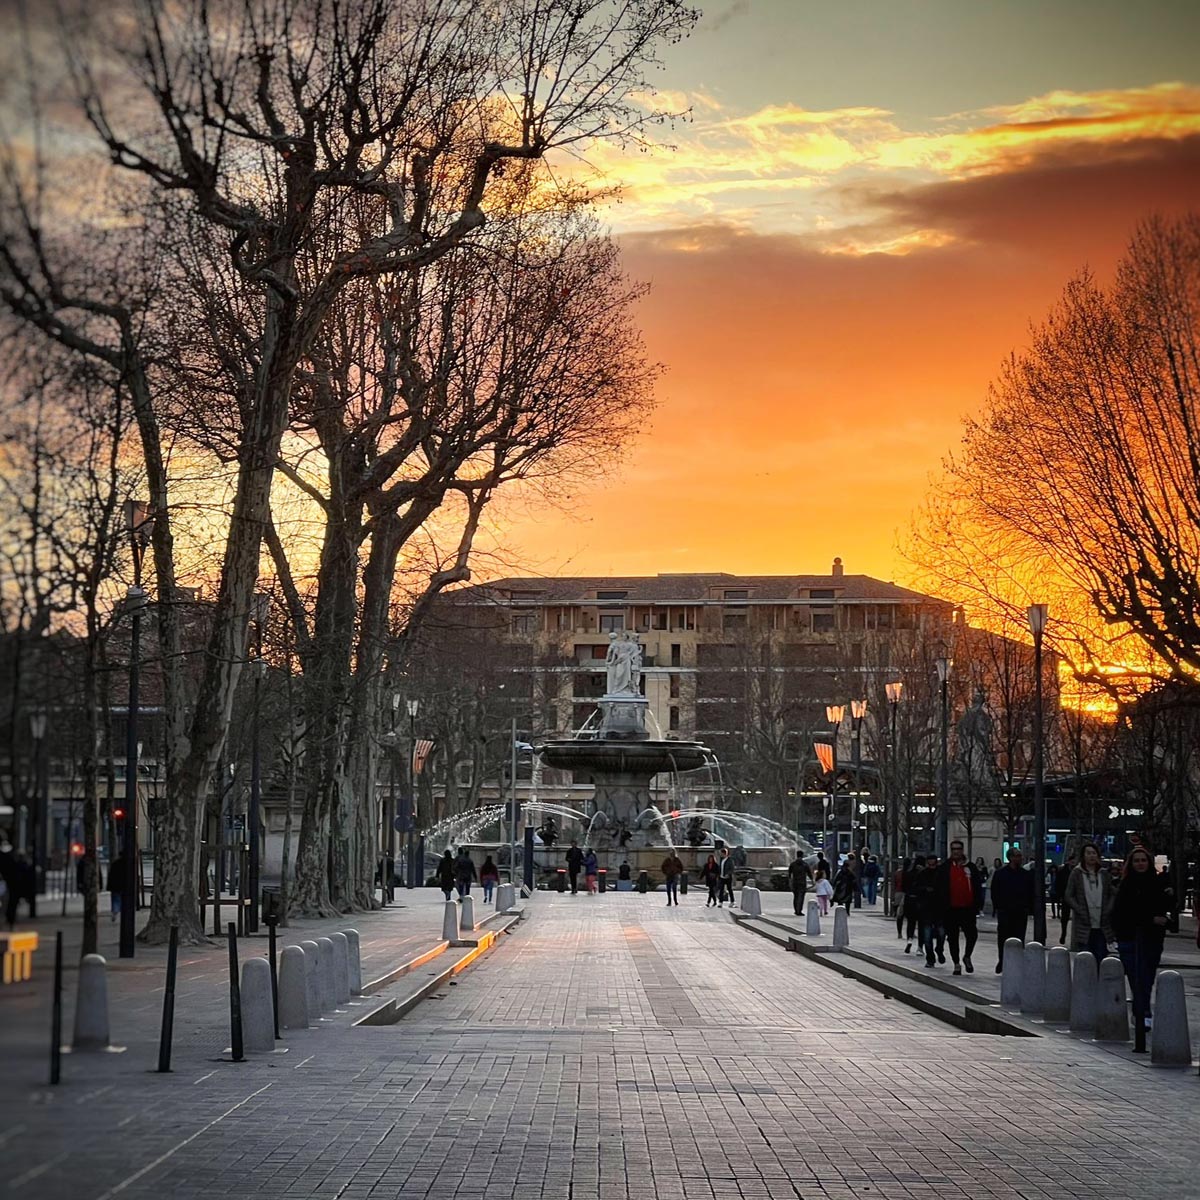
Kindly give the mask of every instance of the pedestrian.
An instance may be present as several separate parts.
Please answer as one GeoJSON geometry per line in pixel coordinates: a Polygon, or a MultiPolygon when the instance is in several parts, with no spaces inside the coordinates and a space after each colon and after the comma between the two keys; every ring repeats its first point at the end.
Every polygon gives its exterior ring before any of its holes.
{"type": "Polygon", "coordinates": [[[893,878],[893,895],[892,900],[898,940],[903,937],[904,903],[905,883],[906,877],[911,868],[911,858],[905,858],[900,866],[895,872],[893,878]]]}
{"type": "Polygon", "coordinates": [[[1058,867],[1052,862],[1045,867],[1045,891],[1050,903],[1050,916],[1053,920],[1059,916],[1059,891],[1057,886],[1058,874],[1058,867]]]}
{"type": "Polygon", "coordinates": [[[587,893],[591,895],[596,894],[598,885],[598,859],[594,850],[589,847],[584,855],[583,868],[587,893]]]}
{"type": "Polygon", "coordinates": [[[875,906],[877,902],[878,885],[881,874],[881,869],[875,856],[869,856],[862,869],[862,881],[864,897],[869,906],[875,906]]]}
{"type": "Polygon", "coordinates": [[[491,856],[488,855],[480,869],[479,880],[483,888],[485,904],[491,901],[495,887],[499,880],[498,870],[491,856]]]}
{"type": "Polygon", "coordinates": [[[728,897],[731,908],[734,903],[734,862],[727,848],[721,848],[720,857],[718,862],[720,874],[720,888],[718,894],[718,908],[722,905],[724,897],[728,897]]]}
{"type": "Polygon", "coordinates": [[[925,855],[916,855],[910,860],[906,858],[903,870],[903,895],[902,914],[905,926],[905,953],[911,953],[913,941],[919,938],[919,922],[920,908],[918,879],[925,870],[925,855]]]}
{"type": "Polygon", "coordinates": [[[1170,897],[1161,877],[1155,873],[1149,851],[1143,846],[1137,846],[1128,854],[1122,879],[1112,904],[1111,921],[1119,952],[1132,991],[1134,1020],[1143,1022],[1146,1029],[1151,1028],[1151,996],[1155,976],[1162,954],[1165,935],[1171,916],[1170,897]]]}
{"type": "Polygon", "coordinates": [[[577,842],[573,840],[566,854],[566,862],[572,895],[576,895],[578,891],[578,876],[583,864],[584,858],[582,850],[578,847],[577,842]]]}
{"type": "Polygon", "coordinates": [[[707,858],[702,871],[702,878],[708,889],[708,899],[705,907],[719,906],[719,894],[721,886],[720,869],[716,857],[710,853],[707,858]]]}
{"type": "Polygon", "coordinates": [[[803,915],[805,894],[809,883],[812,882],[812,873],[798,848],[796,856],[788,868],[789,881],[793,897],[794,914],[798,916],[803,915]]]}
{"type": "Polygon", "coordinates": [[[818,866],[816,873],[816,881],[814,887],[814,892],[820,908],[820,913],[823,917],[828,914],[830,902],[833,896],[833,888],[826,871],[818,866]]]}
{"type": "Polygon", "coordinates": [[[1058,944],[1065,944],[1071,912],[1070,908],[1065,902],[1065,894],[1070,876],[1076,864],[1076,858],[1073,853],[1067,859],[1063,867],[1056,871],[1054,878],[1054,892],[1061,921],[1061,930],[1058,944]]]}
{"type": "Polygon", "coordinates": [[[454,879],[460,899],[469,895],[472,882],[476,881],[477,875],[475,866],[466,847],[460,847],[458,856],[454,863],[454,879]]]}
{"type": "Polygon", "coordinates": [[[861,909],[864,887],[864,874],[866,863],[866,856],[865,847],[861,848],[847,857],[854,877],[853,908],[861,909]]]}
{"type": "Polygon", "coordinates": [[[675,851],[671,850],[662,862],[661,867],[665,882],[668,906],[674,905],[678,907],[678,893],[679,881],[684,869],[684,864],[675,851]]]}
{"type": "MultiPolygon", "coordinates": [[[[455,861],[451,850],[447,848],[442,858],[438,863],[435,873],[438,885],[444,893],[446,900],[450,900],[455,884],[455,861]]],[[[111,867],[110,869],[110,881],[111,879],[111,867]]]]}
{"type": "Polygon", "coordinates": [[[1103,871],[1099,851],[1095,844],[1089,841],[1080,846],[1079,865],[1072,870],[1064,895],[1064,902],[1070,910],[1071,949],[1076,951],[1089,950],[1099,964],[1108,953],[1108,944],[1113,935],[1111,922],[1112,908],[1115,892],[1109,875],[1103,871]]]}
{"type": "MultiPolygon", "coordinates": [[[[110,895],[110,922],[115,922],[121,914],[123,898],[126,885],[126,861],[123,853],[119,852],[109,863],[108,878],[108,887],[110,895]]],[[[218,893],[221,888],[218,883],[218,893]]]]}
{"type": "Polygon", "coordinates": [[[939,918],[937,895],[937,859],[935,854],[927,857],[924,867],[919,871],[914,872],[914,878],[907,895],[908,899],[915,902],[918,931],[918,948],[925,953],[925,966],[931,968],[935,965],[935,952],[938,961],[945,963],[944,946],[944,934],[939,918]]]}
{"type": "Polygon", "coordinates": [[[855,855],[850,853],[836,874],[833,881],[833,900],[836,905],[845,906],[848,910],[852,905],[858,890],[855,869],[855,855]]]}
{"type": "Polygon", "coordinates": [[[998,957],[995,972],[1002,973],[1005,944],[1009,938],[1016,938],[1024,945],[1028,920],[1034,908],[1034,879],[1032,873],[1023,868],[1023,852],[1014,846],[1007,851],[1007,864],[994,871],[992,878],[992,903],[997,922],[998,957]]]}
{"type": "Polygon", "coordinates": [[[950,859],[938,869],[937,888],[937,903],[953,963],[953,975],[960,976],[965,966],[967,973],[973,973],[972,953],[978,939],[977,916],[983,905],[984,898],[983,883],[976,865],[967,859],[962,841],[954,840],[950,843],[950,859]],[[962,957],[960,962],[959,933],[963,935],[962,957]]]}
{"type": "Polygon", "coordinates": [[[817,850],[817,858],[813,868],[814,878],[817,872],[824,872],[828,879],[831,873],[829,864],[824,855],[823,851],[817,850]]]}
{"type": "Polygon", "coordinates": [[[984,885],[985,906],[990,878],[990,872],[983,857],[979,855],[975,861],[975,865],[979,872],[984,885]]]}

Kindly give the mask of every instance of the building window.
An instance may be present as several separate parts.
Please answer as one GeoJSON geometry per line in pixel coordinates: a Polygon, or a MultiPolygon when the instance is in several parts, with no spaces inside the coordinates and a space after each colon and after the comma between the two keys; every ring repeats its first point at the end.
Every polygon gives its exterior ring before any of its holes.
{"type": "Polygon", "coordinates": [[[669,706],[669,730],[674,731],[678,731],[680,727],[680,711],[678,706],[669,706]]]}
{"type": "Polygon", "coordinates": [[[607,656],[607,647],[602,644],[600,645],[593,645],[591,648],[591,655],[592,659],[605,659],[607,656]]]}
{"type": "Polygon", "coordinates": [[[724,612],[722,619],[722,627],[724,631],[744,629],[747,627],[747,614],[744,612],[724,612]]]}
{"type": "Polygon", "coordinates": [[[671,644],[670,651],[670,664],[673,668],[681,666],[681,644],[671,644]]]}
{"type": "Polygon", "coordinates": [[[815,588],[809,590],[809,598],[814,599],[830,600],[836,598],[836,589],[815,588]]]}
{"type": "Polygon", "coordinates": [[[560,611],[557,615],[557,628],[561,631],[572,631],[574,626],[571,610],[565,611],[560,611]]]}
{"type": "Polygon", "coordinates": [[[625,615],[622,613],[601,613],[599,617],[599,630],[604,633],[621,632],[625,630],[625,615]]]}
{"type": "Polygon", "coordinates": [[[521,613],[512,615],[512,634],[525,635],[536,633],[538,628],[538,616],[534,613],[521,613]]]}
{"type": "Polygon", "coordinates": [[[661,612],[654,615],[654,628],[658,630],[667,630],[668,626],[668,614],[665,612],[661,612]]]}
{"type": "Polygon", "coordinates": [[[834,609],[813,609],[812,614],[812,632],[834,632],[836,628],[836,621],[834,609]]]}
{"type": "Polygon", "coordinates": [[[627,591],[602,591],[597,592],[597,599],[603,601],[624,600],[627,596],[627,591]]]}
{"type": "Polygon", "coordinates": [[[671,698],[678,698],[680,695],[680,677],[677,675],[671,675],[669,678],[669,694],[671,698]]]}
{"type": "Polygon", "coordinates": [[[725,600],[747,600],[749,597],[749,589],[741,588],[739,589],[724,589],[723,596],[725,600]]]}

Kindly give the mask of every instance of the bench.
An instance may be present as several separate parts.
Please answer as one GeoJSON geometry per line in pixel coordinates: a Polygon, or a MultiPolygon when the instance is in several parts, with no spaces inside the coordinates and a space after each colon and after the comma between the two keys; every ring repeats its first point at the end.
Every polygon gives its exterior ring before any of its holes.
{"type": "Polygon", "coordinates": [[[0,952],[2,952],[2,984],[8,984],[28,981],[32,975],[32,956],[39,943],[39,935],[34,932],[11,932],[0,934],[0,952]]]}

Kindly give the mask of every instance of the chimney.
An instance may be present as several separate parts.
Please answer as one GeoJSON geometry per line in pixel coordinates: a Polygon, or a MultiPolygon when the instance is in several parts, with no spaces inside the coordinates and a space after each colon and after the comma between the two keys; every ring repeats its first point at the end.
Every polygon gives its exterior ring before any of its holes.
{"type": "Polygon", "coordinates": [[[844,571],[842,560],[840,557],[835,557],[832,566],[832,577],[837,578],[842,578],[844,571]]]}

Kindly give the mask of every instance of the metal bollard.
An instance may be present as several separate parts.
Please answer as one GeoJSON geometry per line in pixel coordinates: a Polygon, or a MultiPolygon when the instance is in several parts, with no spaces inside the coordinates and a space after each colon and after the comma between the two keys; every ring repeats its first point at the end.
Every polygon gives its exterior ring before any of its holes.
{"type": "Polygon", "coordinates": [[[277,948],[277,931],[278,917],[272,909],[265,918],[269,933],[269,957],[271,982],[272,1005],[274,1021],[274,1038],[279,1039],[278,963],[277,948]]]}
{"type": "Polygon", "coordinates": [[[171,1069],[170,1063],[172,1050],[178,947],[178,926],[171,926],[162,1013],[159,1054],[157,1073],[170,1073],[171,1069]]]}
{"type": "Polygon", "coordinates": [[[689,881],[688,873],[685,871],[681,873],[679,890],[682,895],[688,895],[689,881]]]}
{"type": "Polygon", "coordinates": [[[244,1061],[243,1037],[241,1011],[240,982],[239,978],[236,925],[229,921],[227,928],[229,967],[231,1037],[231,1056],[233,1061],[238,1062],[244,1061]]]}
{"type": "Polygon", "coordinates": [[[52,1018],[50,1084],[57,1085],[61,1077],[61,1039],[63,970],[62,947],[62,932],[58,931],[56,935],[54,984],[52,1018]]]}

